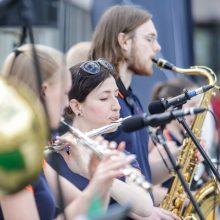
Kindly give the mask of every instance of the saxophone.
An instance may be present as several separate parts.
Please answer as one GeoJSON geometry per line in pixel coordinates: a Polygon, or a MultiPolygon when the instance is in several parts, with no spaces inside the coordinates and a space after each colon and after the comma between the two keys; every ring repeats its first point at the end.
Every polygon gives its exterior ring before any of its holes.
{"type": "MultiPolygon", "coordinates": [[[[160,207],[170,211],[174,213],[183,219],[199,219],[199,218],[193,207],[193,206],[190,202],[184,210],[184,205],[187,198],[187,195],[182,186],[178,176],[174,174],[174,179],[160,207]]],[[[164,60],[160,59],[153,59],[153,62],[157,64],[158,67],[170,70],[176,72],[189,75],[200,75],[206,78],[208,84],[213,86],[213,88],[206,92],[203,96],[201,100],[200,107],[204,107],[207,108],[214,93],[215,88],[220,89],[216,84],[217,78],[214,72],[210,68],[203,66],[194,66],[187,69],[179,68],[168,62],[164,60]]],[[[195,196],[196,201],[200,207],[204,217],[207,219],[212,215],[217,204],[220,203],[220,191],[219,186],[215,179],[211,179],[198,190],[195,196]]],[[[190,187],[198,162],[195,157],[196,147],[193,142],[190,138],[185,138],[183,143],[183,147],[179,156],[176,162],[181,165],[181,171],[183,175],[185,180],[190,187]]],[[[196,115],[193,122],[191,127],[192,131],[197,138],[199,138],[201,134],[201,129],[206,115],[206,111],[204,113],[196,115]]]]}

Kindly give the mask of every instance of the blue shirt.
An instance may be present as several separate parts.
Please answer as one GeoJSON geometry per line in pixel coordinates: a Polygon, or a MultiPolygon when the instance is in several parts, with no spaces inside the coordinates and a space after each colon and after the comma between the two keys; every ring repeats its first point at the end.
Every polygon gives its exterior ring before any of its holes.
{"type": "Polygon", "coordinates": [[[40,220],[50,220],[54,219],[55,215],[56,206],[55,204],[55,200],[52,193],[50,188],[45,177],[43,173],[41,173],[38,178],[32,185],[35,199],[39,214],[40,218],[40,220]]]}
{"type": "MultiPolygon", "coordinates": [[[[54,198],[50,189],[43,173],[41,173],[38,177],[36,181],[34,181],[32,185],[34,194],[35,200],[40,218],[40,220],[53,220],[55,216],[55,202],[54,198]]],[[[0,209],[0,219],[2,220],[4,219],[2,211],[2,209],[0,209]]],[[[30,211],[32,210],[27,210],[27,212],[30,211]]]]}
{"type": "Polygon", "coordinates": [[[89,181],[89,180],[80,175],[76,174],[77,173],[72,172],[66,163],[63,157],[58,153],[54,151],[51,151],[48,156],[47,159],[48,165],[49,163],[51,167],[56,170],[59,175],[64,177],[65,178],[77,187],[78,189],[83,190],[88,185],[89,181]]]}
{"type": "MultiPolygon", "coordinates": [[[[151,172],[149,164],[148,155],[148,132],[146,128],[141,129],[134,132],[128,133],[125,132],[119,127],[117,131],[113,133],[105,135],[105,138],[110,141],[115,141],[119,144],[122,140],[126,142],[126,150],[131,153],[136,155],[136,158],[139,165],[141,169],[142,174],[144,175],[147,181],[152,182],[151,172]]],[[[125,117],[132,115],[141,114],[143,113],[143,109],[141,104],[137,96],[134,95],[131,89],[129,89],[129,95],[132,100],[133,100],[133,105],[135,106],[131,107],[125,100],[125,99],[118,97],[118,100],[121,107],[120,113],[120,117],[124,118],[125,117]]]]}

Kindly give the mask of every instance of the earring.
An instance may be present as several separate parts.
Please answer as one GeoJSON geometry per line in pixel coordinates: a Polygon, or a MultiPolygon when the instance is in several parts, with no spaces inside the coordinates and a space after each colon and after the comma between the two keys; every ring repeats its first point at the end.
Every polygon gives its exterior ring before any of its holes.
{"type": "Polygon", "coordinates": [[[45,92],[42,90],[40,94],[41,97],[45,97],[45,92]]]}

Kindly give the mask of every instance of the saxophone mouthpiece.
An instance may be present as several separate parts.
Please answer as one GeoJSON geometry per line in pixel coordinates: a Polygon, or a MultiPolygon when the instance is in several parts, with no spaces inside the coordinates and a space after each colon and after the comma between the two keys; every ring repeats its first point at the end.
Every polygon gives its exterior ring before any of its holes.
{"type": "Polygon", "coordinates": [[[161,59],[153,58],[152,61],[160,68],[171,70],[173,70],[174,66],[174,64],[170,63],[167,61],[163,59],[161,59]]]}
{"type": "Polygon", "coordinates": [[[158,60],[157,58],[152,58],[153,63],[157,64],[158,60]]]}

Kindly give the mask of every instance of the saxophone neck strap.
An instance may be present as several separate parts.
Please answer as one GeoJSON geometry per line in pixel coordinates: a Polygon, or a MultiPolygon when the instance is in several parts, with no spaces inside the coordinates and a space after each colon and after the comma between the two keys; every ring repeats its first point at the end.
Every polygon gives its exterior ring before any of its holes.
{"type": "Polygon", "coordinates": [[[127,90],[125,87],[123,83],[119,77],[117,81],[117,83],[116,81],[119,91],[119,97],[124,100],[125,100],[126,103],[129,107],[133,115],[134,114],[142,114],[144,113],[141,105],[140,101],[134,96],[130,87],[127,90]]]}
{"type": "Polygon", "coordinates": [[[134,98],[133,98],[131,90],[125,88],[125,87],[123,83],[120,78],[119,78],[116,83],[117,83],[117,85],[119,89],[119,97],[125,100],[125,101],[132,111],[136,108],[136,106],[134,98]]]}

